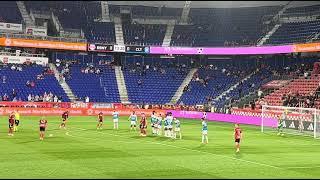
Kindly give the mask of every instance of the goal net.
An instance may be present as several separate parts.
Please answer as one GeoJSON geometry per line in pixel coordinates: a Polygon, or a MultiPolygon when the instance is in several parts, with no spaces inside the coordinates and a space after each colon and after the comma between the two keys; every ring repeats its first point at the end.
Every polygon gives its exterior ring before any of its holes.
{"type": "Polygon", "coordinates": [[[279,135],[290,134],[308,136],[312,136],[315,138],[319,138],[320,134],[319,113],[320,111],[314,108],[303,108],[295,107],[275,106],[263,105],[262,108],[261,128],[261,132],[268,133],[274,133],[279,135]]]}

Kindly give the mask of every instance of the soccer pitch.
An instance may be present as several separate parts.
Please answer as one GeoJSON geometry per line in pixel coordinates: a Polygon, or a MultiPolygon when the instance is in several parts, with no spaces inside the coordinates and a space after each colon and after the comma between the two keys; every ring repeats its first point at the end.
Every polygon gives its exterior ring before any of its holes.
{"type": "Polygon", "coordinates": [[[316,140],[310,137],[294,136],[286,135],[282,137],[275,134],[264,134],[260,132],[260,127],[240,125],[244,134],[244,138],[241,143],[241,152],[236,154],[234,149],[233,124],[216,122],[208,122],[208,130],[209,144],[201,145],[201,120],[180,119],[183,140],[174,140],[164,137],[152,137],[150,124],[148,128],[148,137],[140,137],[138,132],[130,131],[128,117],[121,117],[118,131],[112,130],[113,126],[111,117],[105,117],[104,125],[102,130],[96,130],[97,117],[70,117],[66,130],[57,128],[61,122],[61,117],[48,117],[48,126],[44,141],[39,141],[39,117],[27,117],[22,115],[18,132],[12,137],[8,136],[8,118],[2,115],[0,123],[0,170],[0,178],[320,178],[320,140],[316,140]],[[50,138],[49,134],[54,134],[50,138]]]}

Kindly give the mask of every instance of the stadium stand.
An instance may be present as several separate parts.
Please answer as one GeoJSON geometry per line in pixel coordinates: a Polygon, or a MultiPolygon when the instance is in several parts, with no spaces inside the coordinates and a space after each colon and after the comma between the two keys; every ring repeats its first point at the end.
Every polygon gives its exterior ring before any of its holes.
{"type": "Polygon", "coordinates": [[[262,22],[263,17],[270,15],[274,15],[280,10],[281,6],[275,6],[273,7],[242,8],[227,9],[223,8],[210,9],[206,8],[192,8],[189,15],[193,25],[177,26],[175,27],[171,43],[172,46],[190,45],[195,46],[223,46],[228,44],[235,45],[254,45],[259,38],[263,35],[264,31],[263,20],[262,22]]]}
{"type": "Polygon", "coordinates": [[[69,100],[63,89],[61,87],[56,79],[53,74],[45,74],[45,68],[39,65],[33,65],[29,66],[23,65],[15,65],[9,64],[11,65],[4,65],[0,70],[1,84],[0,88],[1,96],[5,94],[9,95],[9,101],[13,101],[12,91],[15,89],[17,93],[16,96],[16,100],[28,101],[28,95],[30,94],[34,96],[38,95],[39,96],[43,95],[46,92],[48,95],[50,92],[54,95],[61,96],[63,102],[69,102],[69,100]],[[22,67],[22,71],[12,70],[12,66],[17,67],[22,67]],[[44,78],[38,79],[38,75],[42,74],[44,78]],[[27,81],[30,81],[30,86],[27,86],[27,81]],[[30,87],[32,82],[34,82],[34,87],[30,87]],[[4,76],[6,80],[3,81],[4,76]]]}
{"type": "Polygon", "coordinates": [[[186,76],[189,68],[176,68],[171,64],[162,59],[156,58],[145,59],[144,61],[140,58],[127,58],[127,62],[124,68],[124,75],[128,92],[130,102],[136,103],[140,103],[161,104],[169,103],[172,97],[186,76]],[[148,64],[149,68],[146,68],[148,64]],[[141,84],[138,84],[140,80],[141,84]]]}
{"type": "Polygon", "coordinates": [[[16,1],[1,1],[0,4],[0,20],[1,22],[12,23],[19,23],[19,25],[22,21],[22,17],[20,12],[17,6],[16,1]]]}
{"type": "MultiPolygon", "coordinates": [[[[69,85],[73,92],[79,99],[83,100],[87,95],[90,99],[90,102],[120,102],[119,92],[118,91],[114,69],[109,64],[112,60],[111,56],[84,55],[81,55],[70,53],[57,53],[55,58],[67,62],[70,74],[65,75],[67,84],[69,85]],[[97,70],[101,72],[97,73],[97,70]]],[[[63,64],[57,68],[61,71],[67,67],[66,64],[63,64]]]]}
{"type": "Polygon", "coordinates": [[[287,44],[299,42],[308,42],[316,34],[320,32],[320,21],[309,21],[305,22],[287,23],[282,24],[278,30],[267,40],[267,44],[287,44]]]}
{"type": "Polygon", "coordinates": [[[181,103],[187,105],[191,105],[202,104],[207,103],[209,97],[210,98],[214,98],[224,91],[228,89],[231,85],[235,84],[240,78],[235,75],[231,75],[232,71],[231,68],[226,70],[224,73],[223,70],[225,68],[219,68],[215,69],[214,67],[210,68],[206,67],[207,68],[203,67],[198,70],[197,75],[193,79],[189,85],[190,87],[189,86],[190,91],[187,91],[183,94],[178,102],[179,104],[181,103]],[[193,97],[198,97],[196,98],[193,97]]]}
{"type": "Polygon", "coordinates": [[[162,25],[144,24],[125,24],[124,22],[123,26],[124,42],[129,45],[154,45],[161,46],[165,35],[166,29],[166,25],[162,25]]]}

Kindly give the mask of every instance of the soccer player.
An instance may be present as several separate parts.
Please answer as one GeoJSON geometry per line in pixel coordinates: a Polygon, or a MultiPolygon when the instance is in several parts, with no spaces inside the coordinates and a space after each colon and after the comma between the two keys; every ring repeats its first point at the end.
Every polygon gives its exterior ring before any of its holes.
{"type": "Polygon", "coordinates": [[[103,117],[103,113],[101,111],[98,115],[98,120],[97,129],[102,129],[103,119],[104,121],[103,117]]]}
{"type": "Polygon", "coordinates": [[[118,112],[114,110],[112,114],[113,118],[114,128],[112,129],[118,129],[119,114],[118,112]]]}
{"type": "Polygon", "coordinates": [[[156,133],[156,124],[157,118],[156,113],[157,112],[153,111],[151,116],[151,120],[152,134],[155,135],[156,133]]]}
{"type": "Polygon", "coordinates": [[[169,135],[168,131],[169,129],[168,128],[169,122],[168,124],[168,119],[166,116],[164,119],[164,136],[167,137],[168,137],[168,133],[169,135]]]}
{"type": "Polygon", "coordinates": [[[204,141],[206,138],[206,145],[208,142],[208,135],[207,137],[208,133],[208,128],[207,123],[205,119],[206,118],[202,118],[202,142],[204,145],[205,142],[204,141]]]}
{"type": "Polygon", "coordinates": [[[20,115],[17,109],[15,112],[15,122],[14,131],[18,131],[18,128],[20,120],[20,115]]]}
{"type": "Polygon", "coordinates": [[[205,119],[207,118],[207,113],[205,112],[203,112],[202,118],[205,119]]]}
{"type": "Polygon", "coordinates": [[[45,117],[42,117],[39,121],[40,135],[40,140],[43,140],[44,139],[45,131],[45,130],[47,126],[47,119],[46,121],[45,117]]]}
{"type": "Polygon", "coordinates": [[[158,114],[160,115],[156,118],[158,119],[157,122],[157,135],[161,136],[162,132],[162,121],[163,119],[161,114],[158,114]]]}
{"type": "Polygon", "coordinates": [[[182,137],[180,127],[181,124],[179,120],[175,118],[174,119],[175,126],[174,135],[174,139],[176,139],[178,132],[179,134],[180,139],[182,139],[182,137]]]}
{"type": "Polygon", "coordinates": [[[68,119],[69,115],[69,111],[68,110],[66,111],[62,114],[62,122],[60,126],[61,129],[63,127],[65,130],[66,128],[66,123],[68,119]]]}
{"type": "Polygon", "coordinates": [[[173,119],[172,114],[173,113],[169,112],[167,118],[167,123],[168,133],[168,137],[174,138],[173,137],[173,119]]]}
{"type": "Polygon", "coordinates": [[[136,128],[137,116],[135,113],[135,111],[133,111],[128,120],[130,120],[130,130],[133,130],[133,128],[136,132],[136,128]]]}
{"type": "Polygon", "coordinates": [[[236,152],[239,152],[240,150],[240,141],[242,138],[242,131],[239,126],[239,124],[235,124],[234,134],[235,142],[236,152]]]}
{"type": "Polygon", "coordinates": [[[9,125],[9,130],[8,135],[11,136],[15,136],[13,134],[13,130],[15,121],[15,117],[14,112],[11,112],[9,116],[9,121],[8,119],[9,125]]]}
{"type": "Polygon", "coordinates": [[[283,133],[283,129],[284,123],[287,118],[287,110],[285,110],[282,114],[278,121],[278,134],[276,135],[280,135],[283,136],[284,134],[283,133]]]}
{"type": "Polygon", "coordinates": [[[140,136],[146,136],[147,122],[146,117],[144,113],[141,114],[140,127],[140,136]]]}

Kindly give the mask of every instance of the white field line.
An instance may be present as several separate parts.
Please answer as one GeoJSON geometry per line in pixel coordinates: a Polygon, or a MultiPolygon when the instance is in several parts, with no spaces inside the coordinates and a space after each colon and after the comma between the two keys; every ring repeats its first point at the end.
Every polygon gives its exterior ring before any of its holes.
{"type": "MultiPolygon", "coordinates": [[[[280,169],[284,170],[284,168],[279,167],[262,163],[246,160],[236,158],[228,156],[214,154],[209,152],[201,151],[188,148],[181,147],[167,144],[157,142],[149,141],[143,141],[145,142],[154,143],[152,144],[157,144],[165,146],[172,147],[180,149],[184,149],[185,150],[197,152],[204,153],[216,156],[218,156],[235,160],[242,161],[247,163],[254,164],[262,166],[270,167],[273,168],[280,169]]],[[[105,134],[113,136],[123,137],[127,138],[124,136],[118,135],[107,133],[97,131],[99,132],[97,133],[105,134]]],[[[82,131],[88,130],[86,129],[80,128],[76,128],[78,129],[82,131]]],[[[123,141],[126,142],[127,144],[127,141],[123,141]]]]}
{"type": "Polygon", "coordinates": [[[320,166],[299,166],[293,167],[295,166],[291,167],[287,167],[286,169],[307,169],[316,168],[320,168],[320,166]]]}

